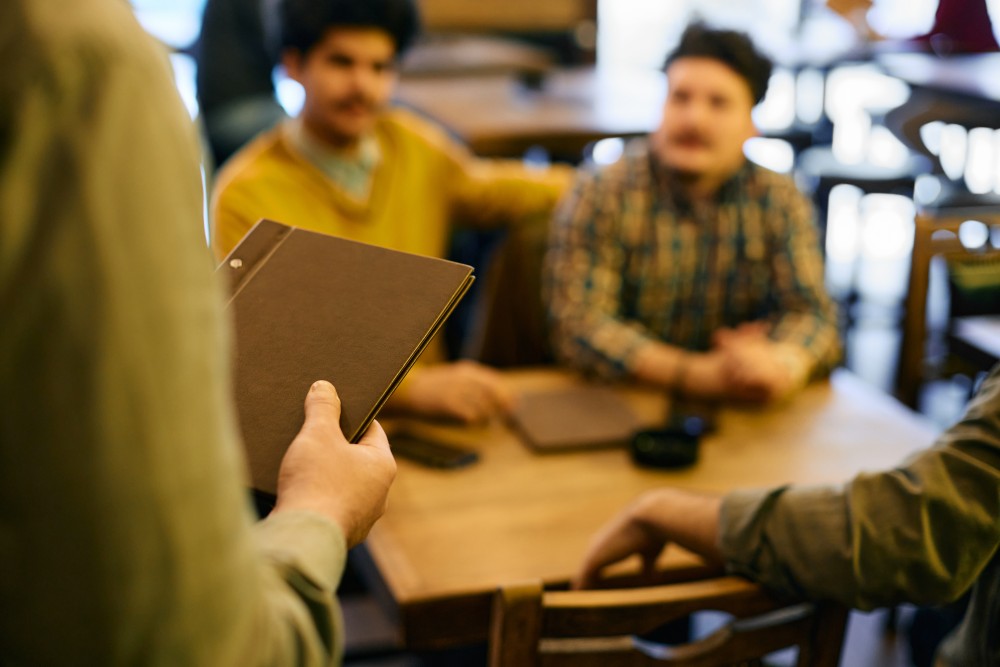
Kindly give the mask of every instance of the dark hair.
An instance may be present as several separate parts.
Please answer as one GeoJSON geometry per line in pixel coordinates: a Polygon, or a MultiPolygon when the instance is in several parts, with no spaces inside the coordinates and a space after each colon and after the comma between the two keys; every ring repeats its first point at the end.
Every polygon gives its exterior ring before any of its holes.
{"type": "Polygon", "coordinates": [[[280,42],[282,49],[293,48],[304,54],[320,42],[328,29],[338,27],[369,27],[383,29],[390,35],[395,43],[397,57],[401,56],[412,43],[419,30],[419,16],[414,0],[282,0],[279,8],[280,42]]]}
{"type": "Polygon", "coordinates": [[[759,103],[766,92],[772,68],[771,60],[759,52],[745,33],[728,30],[714,30],[699,22],[688,25],[681,37],[679,43],[666,59],[664,68],[668,68],[674,61],[688,57],[710,58],[721,62],[741,76],[748,83],[755,104],[759,103]]]}

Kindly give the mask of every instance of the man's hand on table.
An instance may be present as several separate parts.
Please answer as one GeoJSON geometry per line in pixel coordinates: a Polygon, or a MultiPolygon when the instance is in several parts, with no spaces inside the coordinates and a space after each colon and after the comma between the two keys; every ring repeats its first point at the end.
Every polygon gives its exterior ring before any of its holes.
{"type": "Polygon", "coordinates": [[[766,327],[761,323],[748,323],[736,329],[720,330],[713,336],[714,350],[725,356],[725,375],[727,379],[727,390],[730,396],[739,400],[765,403],[783,400],[806,384],[808,378],[809,360],[806,352],[794,344],[771,341],[766,335],[766,327]]]}
{"type": "Polygon", "coordinates": [[[603,568],[637,554],[642,560],[644,574],[649,575],[653,573],[657,559],[667,545],[673,542],[711,562],[721,562],[722,558],[717,538],[721,503],[721,497],[701,495],[669,488],[646,492],[598,531],[587,549],[582,566],[573,580],[573,588],[588,588],[596,586],[603,579],[603,568]]]}
{"type": "Polygon", "coordinates": [[[486,421],[492,417],[509,413],[513,406],[514,398],[498,371],[473,361],[463,360],[452,363],[425,366],[412,369],[404,391],[394,398],[394,407],[415,414],[431,417],[442,417],[456,419],[465,423],[477,423],[486,421]]]}
{"type": "Polygon", "coordinates": [[[809,361],[807,353],[796,345],[772,341],[767,337],[768,325],[762,322],[750,322],[733,329],[721,329],[713,334],[713,348],[706,352],[694,352],[658,342],[652,342],[642,347],[636,354],[633,371],[638,379],[656,384],[686,396],[709,401],[729,401],[749,403],[768,403],[782,400],[804,385],[808,377],[809,361]]]}

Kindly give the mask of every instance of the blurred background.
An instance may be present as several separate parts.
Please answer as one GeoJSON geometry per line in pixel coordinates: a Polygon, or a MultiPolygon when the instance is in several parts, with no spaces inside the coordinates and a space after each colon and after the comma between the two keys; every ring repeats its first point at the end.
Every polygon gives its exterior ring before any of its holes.
{"type": "MultiPolygon", "coordinates": [[[[520,157],[531,162],[609,163],[619,158],[626,140],[655,128],[665,88],[661,62],[692,18],[747,32],[777,63],[766,98],[753,112],[761,134],[744,146],[748,158],[776,171],[792,174],[814,203],[825,257],[827,286],[841,308],[846,367],[945,428],[960,414],[978,378],[1000,355],[1000,51],[997,46],[1000,0],[419,0],[426,32],[402,64],[397,101],[435,118],[482,156],[520,157]]],[[[170,48],[178,88],[192,116],[204,126],[196,88],[200,35],[206,0],[132,0],[142,26],[170,48]]],[[[369,595],[343,596],[348,627],[348,657],[361,664],[422,665],[415,657],[394,655],[394,630],[369,595]]],[[[911,665],[896,636],[883,630],[896,621],[861,622],[854,615],[842,663],[853,667],[911,665]]],[[[302,103],[302,92],[276,68],[270,74],[279,104],[292,116],[302,103]]],[[[206,150],[206,179],[226,156],[206,150]]]]}
{"type": "MultiPolygon", "coordinates": [[[[658,116],[664,83],[659,71],[664,57],[691,18],[701,18],[714,25],[747,31],[778,64],[766,99],[754,112],[762,136],[746,144],[747,157],[776,171],[791,172],[816,204],[826,254],[828,286],[844,310],[845,364],[874,385],[899,394],[900,382],[912,382],[916,370],[900,380],[914,250],[915,222],[922,205],[954,186],[977,206],[1000,194],[1000,122],[989,126],[942,117],[919,126],[920,151],[902,141],[886,118],[913,96],[913,80],[923,75],[907,70],[912,49],[937,57],[971,51],[959,41],[941,43],[932,33],[943,30],[938,0],[702,0],[698,1],[612,0],[483,3],[466,0],[424,0],[425,36],[402,66],[401,101],[420,108],[424,100],[441,98],[442,91],[458,91],[508,65],[525,88],[564,98],[584,93],[558,87],[562,70],[585,67],[600,85],[588,90],[595,113],[626,118],[632,135],[652,128],[658,116]],[[463,61],[464,53],[474,60],[484,56],[479,44],[457,43],[463,34],[483,41],[501,57],[480,71],[463,61]]],[[[171,48],[178,87],[194,119],[199,116],[196,88],[196,57],[205,0],[132,0],[137,16],[146,29],[171,48]]],[[[919,370],[945,356],[944,341],[952,327],[954,279],[946,263],[936,258],[929,262],[926,296],[925,330],[911,335],[910,348],[919,348],[919,370]]],[[[922,384],[904,400],[943,425],[954,418],[971,389],[970,373],[922,384]]],[[[579,153],[554,151],[547,144],[512,148],[529,160],[612,161],[621,153],[623,138],[605,137],[587,143],[579,153]]],[[[996,246],[997,229],[974,218],[957,228],[963,248],[979,249],[996,246]]],[[[272,74],[278,100],[290,115],[301,105],[301,91],[278,68],[272,74]]],[[[981,67],[985,78],[1000,78],[999,60],[961,67],[981,67]]],[[[485,155],[504,150],[495,142],[474,142],[469,146],[485,155]]],[[[983,5],[991,17],[1000,13],[1000,0],[954,3],[983,5]]],[[[977,26],[995,43],[997,21],[977,26]]],[[[988,104],[999,104],[1000,90],[982,94],[988,104]]],[[[447,100],[437,118],[448,127],[447,100]]]]}

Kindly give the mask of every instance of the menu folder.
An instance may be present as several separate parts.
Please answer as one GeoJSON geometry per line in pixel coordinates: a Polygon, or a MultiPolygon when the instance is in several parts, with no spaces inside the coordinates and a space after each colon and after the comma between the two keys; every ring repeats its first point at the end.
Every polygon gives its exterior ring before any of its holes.
{"type": "Polygon", "coordinates": [[[610,447],[626,444],[640,427],[639,419],[627,402],[608,387],[588,384],[523,393],[511,416],[511,421],[525,443],[538,452],[546,453],[580,449],[610,447]]]}
{"type": "Polygon", "coordinates": [[[282,456],[304,421],[303,401],[313,381],[324,379],[334,384],[342,401],[341,427],[348,441],[357,443],[383,405],[475,280],[470,266],[384,248],[296,228],[268,220],[260,220],[221,263],[217,270],[228,275],[232,293],[226,308],[232,311],[235,335],[235,399],[254,490],[274,495],[282,456]]]}

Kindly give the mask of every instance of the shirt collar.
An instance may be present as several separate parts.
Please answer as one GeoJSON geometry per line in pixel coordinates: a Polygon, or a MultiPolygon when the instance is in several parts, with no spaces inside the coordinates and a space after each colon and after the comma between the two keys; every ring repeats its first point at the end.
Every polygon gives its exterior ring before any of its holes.
{"type": "Polygon", "coordinates": [[[305,127],[300,118],[288,120],[285,127],[286,135],[292,146],[339,186],[355,195],[366,194],[369,186],[371,177],[381,158],[381,151],[379,143],[374,133],[365,134],[360,140],[357,151],[348,152],[338,151],[329,147],[313,136],[305,127]]]}

